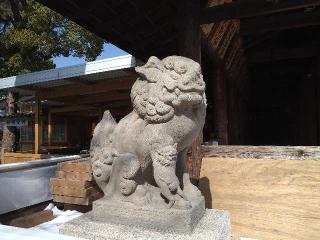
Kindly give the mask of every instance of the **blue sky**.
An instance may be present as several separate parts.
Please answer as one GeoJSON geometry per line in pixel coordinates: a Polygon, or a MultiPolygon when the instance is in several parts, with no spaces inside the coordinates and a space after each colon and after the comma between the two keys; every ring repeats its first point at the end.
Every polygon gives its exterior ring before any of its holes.
{"type": "MultiPolygon", "coordinates": [[[[128,54],[126,52],[112,44],[108,43],[106,43],[105,42],[103,51],[100,56],[97,57],[97,60],[103,59],[107,58],[120,56],[128,54]]],[[[78,64],[85,63],[85,60],[83,58],[69,57],[64,57],[60,56],[62,57],[57,57],[53,59],[54,63],[56,64],[56,68],[57,68],[68,66],[78,64]]]]}

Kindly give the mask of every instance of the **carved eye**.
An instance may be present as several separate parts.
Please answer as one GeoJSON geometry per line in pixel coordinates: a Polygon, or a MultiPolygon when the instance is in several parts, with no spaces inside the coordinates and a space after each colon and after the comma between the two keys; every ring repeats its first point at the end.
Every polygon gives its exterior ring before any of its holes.
{"type": "Polygon", "coordinates": [[[165,63],[165,68],[168,68],[166,69],[172,70],[174,67],[173,62],[169,61],[165,63]]]}

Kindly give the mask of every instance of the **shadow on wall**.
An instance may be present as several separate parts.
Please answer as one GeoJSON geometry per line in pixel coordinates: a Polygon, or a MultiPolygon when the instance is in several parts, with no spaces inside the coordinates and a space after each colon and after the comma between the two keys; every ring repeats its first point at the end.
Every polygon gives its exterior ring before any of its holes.
{"type": "Polygon", "coordinates": [[[206,177],[201,177],[199,181],[199,189],[205,198],[205,207],[209,209],[212,209],[212,196],[210,188],[210,183],[208,178],[206,177]]]}

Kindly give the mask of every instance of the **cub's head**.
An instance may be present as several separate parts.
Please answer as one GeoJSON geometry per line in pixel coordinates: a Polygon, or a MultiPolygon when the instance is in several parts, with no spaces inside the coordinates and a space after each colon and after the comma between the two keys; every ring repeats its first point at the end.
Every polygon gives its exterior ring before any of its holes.
{"type": "Polygon", "coordinates": [[[136,67],[136,71],[140,76],[132,87],[131,94],[131,98],[134,108],[140,116],[149,122],[154,123],[166,122],[172,118],[176,109],[177,109],[189,106],[201,105],[205,106],[206,102],[205,95],[205,83],[204,83],[200,65],[196,62],[188,58],[177,56],[171,56],[167,57],[162,60],[152,56],[144,66],[136,67]]]}

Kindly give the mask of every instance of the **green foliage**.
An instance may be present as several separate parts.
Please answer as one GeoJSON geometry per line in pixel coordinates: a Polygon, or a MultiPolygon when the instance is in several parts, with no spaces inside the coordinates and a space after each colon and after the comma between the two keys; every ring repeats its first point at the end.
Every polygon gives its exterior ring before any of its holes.
{"type": "Polygon", "coordinates": [[[33,0],[0,0],[0,77],[10,76],[35,71],[48,69],[56,67],[51,59],[57,56],[68,56],[83,57],[88,61],[93,61],[102,51],[104,41],[98,37],[46,7],[33,0]]]}

